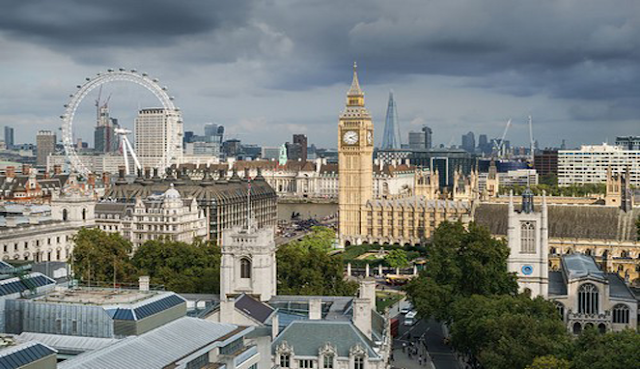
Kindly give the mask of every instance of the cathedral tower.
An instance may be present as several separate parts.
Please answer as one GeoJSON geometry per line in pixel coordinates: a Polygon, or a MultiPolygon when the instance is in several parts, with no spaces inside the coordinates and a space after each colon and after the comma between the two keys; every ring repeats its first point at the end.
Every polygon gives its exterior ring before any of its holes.
{"type": "Polygon", "coordinates": [[[340,241],[341,245],[362,243],[361,235],[365,234],[362,229],[365,225],[366,219],[364,206],[372,197],[373,155],[373,132],[374,128],[372,119],[364,104],[364,94],[360,88],[356,67],[354,62],[353,80],[347,95],[346,107],[339,119],[338,140],[339,166],[339,227],[340,241]]]}
{"type": "Polygon", "coordinates": [[[520,211],[514,210],[513,197],[511,195],[508,210],[508,245],[510,249],[510,254],[508,260],[508,271],[516,273],[520,290],[530,289],[532,297],[541,296],[546,298],[548,294],[548,216],[545,196],[543,195],[541,211],[535,213],[533,193],[528,187],[522,195],[522,207],[520,211]]]}

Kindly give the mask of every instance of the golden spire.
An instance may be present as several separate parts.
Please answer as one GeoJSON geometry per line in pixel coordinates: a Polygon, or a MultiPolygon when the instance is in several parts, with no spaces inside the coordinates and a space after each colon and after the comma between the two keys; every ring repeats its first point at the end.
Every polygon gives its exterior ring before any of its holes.
{"type": "Polygon", "coordinates": [[[362,96],[364,95],[360,87],[357,74],[357,64],[354,60],[353,69],[353,80],[349,91],[348,92],[348,96],[362,96]]]}

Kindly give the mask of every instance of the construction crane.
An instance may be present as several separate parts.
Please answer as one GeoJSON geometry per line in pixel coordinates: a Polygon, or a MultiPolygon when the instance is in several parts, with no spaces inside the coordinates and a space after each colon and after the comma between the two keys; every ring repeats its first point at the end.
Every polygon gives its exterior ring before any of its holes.
{"type": "Polygon", "coordinates": [[[533,165],[535,157],[535,142],[533,137],[532,122],[532,117],[530,114],[528,117],[529,130],[530,142],[530,161],[531,165],[533,165]]]}
{"type": "Polygon", "coordinates": [[[506,125],[503,133],[499,141],[500,142],[494,141],[494,150],[499,158],[502,159],[505,154],[504,150],[505,150],[504,140],[505,142],[506,135],[508,131],[512,121],[512,119],[509,119],[506,125]]]}

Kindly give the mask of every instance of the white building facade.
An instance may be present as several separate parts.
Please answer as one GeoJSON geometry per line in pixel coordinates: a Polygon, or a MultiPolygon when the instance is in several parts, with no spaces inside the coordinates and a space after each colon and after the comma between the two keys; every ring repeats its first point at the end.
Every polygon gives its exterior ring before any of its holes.
{"type": "Polygon", "coordinates": [[[629,167],[631,175],[630,178],[630,184],[640,187],[640,150],[627,150],[622,146],[615,146],[605,144],[601,145],[584,145],[578,150],[560,150],[558,153],[558,184],[564,186],[574,184],[599,183],[605,183],[607,178],[607,170],[610,166],[614,174],[622,174],[629,167]]]}
{"type": "Polygon", "coordinates": [[[183,152],[182,148],[183,128],[182,118],[179,111],[172,111],[160,108],[147,108],[139,111],[134,123],[135,139],[135,150],[142,167],[166,167],[173,162],[180,162],[183,152]]]}

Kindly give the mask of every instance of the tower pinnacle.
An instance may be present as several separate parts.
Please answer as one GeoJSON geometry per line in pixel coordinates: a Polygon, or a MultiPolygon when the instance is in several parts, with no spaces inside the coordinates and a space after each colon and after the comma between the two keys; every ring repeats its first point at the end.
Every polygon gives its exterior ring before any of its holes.
{"type": "Polygon", "coordinates": [[[358,78],[357,73],[357,64],[354,60],[353,69],[353,78],[351,86],[349,91],[348,92],[348,96],[362,96],[364,95],[360,87],[358,78]]]}

